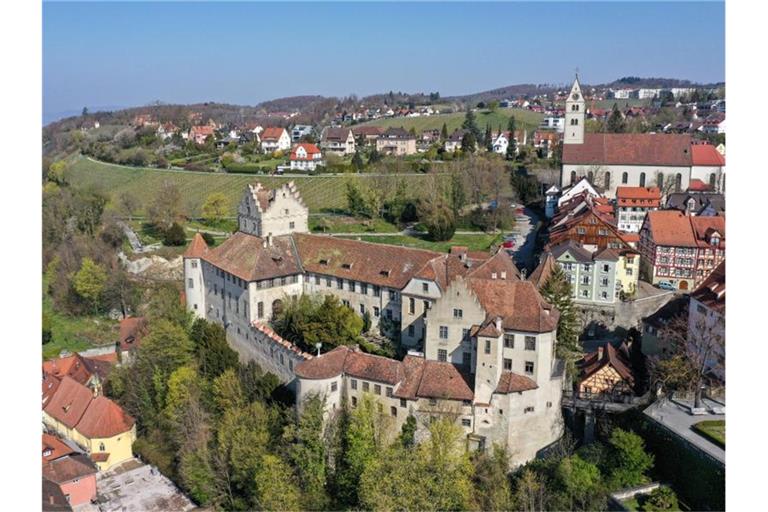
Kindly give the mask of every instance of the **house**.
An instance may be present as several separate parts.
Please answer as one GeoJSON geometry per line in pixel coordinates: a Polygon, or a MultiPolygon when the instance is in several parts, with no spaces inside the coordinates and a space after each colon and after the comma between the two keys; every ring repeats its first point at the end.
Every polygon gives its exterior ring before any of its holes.
{"type": "Polygon", "coordinates": [[[130,357],[133,351],[139,347],[143,338],[147,333],[147,321],[145,317],[126,317],[120,321],[119,330],[119,349],[123,358],[130,357]]]}
{"type": "Polygon", "coordinates": [[[559,133],[563,133],[565,128],[565,117],[560,117],[548,116],[543,119],[539,125],[539,129],[544,130],[553,130],[559,133]]]}
{"type": "Polygon", "coordinates": [[[379,153],[384,154],[398,156],[412,155],[416,153],[416,137],[401,127],[399,128],[389,128],[376,139],[376,149],[379,153]]]}
{"type": "Polygon", "coordinates": [[[156,132],[157,136],[161,138],[162,140],[166,140],[172,137],[179,129],[177,126],[170,122],[166,122],[159,125],[156,132]]]}
{"type": "Polygon", "coordinates": [[[97,386],[103,384],[117,361],[115,354],[107,354],[100,356],[86,357],[77,353],[44,361],[42,365],[43,376],[49,375],[59,380],[65,377],[69,377],[73,379],[77,382],[85,386],[97,386]]]}
{"type": "Polygon", "coordinates": [[[615,197],[617,186],[635,186],[644,187],[654,185],[663,191],[669,188],[677,192],[687,189],[691,180],[696,178],[706,181],[712,181],[724,188],[725,161],[712,147],[712,152],[703,145],[696,144],[690,134],[642,133],[585,133],[585,105],[577,76],[566,103],[566,128],[563,139],[561,187],[578,182],[579,177],[592,173],[592,183],[603,188],[607,197],[615,197]],[[718,154],[716,159],[712,153],[718,154]]]}
{"type": "Polygon", "coordinates": [[[356,139],[356,144],[363,146],[373,144],[375,144],[376,140],[385,132],[382,128],[377,126],[356,126],[352,128],[352,132],[356,139]]]}
{"type": "Polygon", "coordinates": [[[291,139],[286,129],[281,127],[267,127],[259,134],[261,143],[262,152],[266,154],[273,153],[277,151],[287,151],[291,146],[291,139]]]}
{"type": "Polygon", "coordinates": [[[43,408],[43,422],[46,427],[59,435],[76,443],[83,448],[100,470],[105,470],[133,457],[132,445],[136,438],[135,420],[127,414],[115,403],[102,395],[100,386],[94,384],[93,389],[81,384],[69,376],[64,376],[53,394],[43,408]]]}
{"type": "Polygon", "coordinates": [[[43,512],[72,512],[72,508],[67,501],[65,495],[63,494],[59,485],[44,478],[42,478],[42,508],[43,512]]]}
{"type": "Polygon", "coordinates": [[[624,342],[616,349],[610,342],[598,347],[597,351],[587,354],[576,364],[579,372],[577,384],[576,384],[579,396],[585,398],[592,398],[596,396],[609,396],[614,398],[618,396],[632,396],[635,382],[630,362],[629,351],[624,342]]]}
{"type": "Polygon", "coordinates": [[[291,131],[291,141],[295,143],[300,141],[304,137],[310,136],[313,131],[313,127],[310,125],[294,125],[291,131]]]}
{"type": "Polygon", "coordinates": [[[561,194],[560,189],[556,185],[552,185],[545,193],[545,217],[548,219],[552,219],[556,213],[558,204],[558,200],[561,194]]]}
{"type": "Polygon", "coordinates": [[[308,210],[292,183],[275,190],[249,185],[238,208],[239,231],[215,248],[208,248],[197,234],[184,256],[186,306],[196,317],[227,325],[227,339],[244,359],[253,359],[296,390],[299,409],[306,394],[316,390],[325,394],[329,410],[340,407],[344,398],[352,408],[360,392],[370,391],[379,402],[380,410],[393,418],[395,426],[411,413],[424,420],[447,409],[456,413],[456,423],[464,429],[468,444],[479,449],[490,449],[494,443],[515,447],[513,464],[523,463],[560,437],[562,430],[560,400],[565,366],[555,358],[553,349],[559,312],[543,300],[533,283],[521,280],[514,262],[504,251],[476,253],[457,246],[448,254],[426,250],[308,234],[308,210]],[[373,330],[399,336],[404,347],[421,352],[402,361],[364,354],[344,346],[316,358],[276,335],[264,324],[279,311],[286,296],[303,294],[331,294],[360,315],[370,315],[373,330]]]}
{"type": "Polygon", "coordinates": [[[589,177],[584,177],[574,184],[571,185],[564,188],[557,199],[557,207],[558,209],[568,202],[572,200],[572,199],[585,193],[592,198],[602,197],[602,193],[597,190],[593,185],[589,177]]]}
{"type": "Polygon", "coordinates": [[[327,153],[329,152],[341,156],[346,156],[355,152],[355,139],[352,131],[348,128],[342,128],[328,127],[323,130],[321,137],[320,148],[327,153]]]}
{"type": "Polygon", "coordinates": [[[203,125],[199,126],[192,126],[189,131],[188,139],[195,143],[199,145],[204,144],[208,137],[215,137],[215,132],[214,127],[209,125],[203,125]]]}
{"type": "Polygon", "coordinates": [[[71,453],[50,460],[43,463],[42,468],[43,479],[58,486],[66,501],[72,507],[77,507],[81,505],[89,504],[96,499],[97,491],[96,474],[98,470],[94,464],[86,455],[78,453],[71,453]]]}
{"type": "Polygon", "coordinates": [[[631,246],[613,222],[612,213],[609,217],[610,206],[604,205],[608,207],[608,212],[601,212],[598,204],[584,192],[567,203],[563,204],[556,216],[552,220],[552,224],[549,230],[549,245],[555,245],[566,239],[570,239],[584,246],[591,251],[607,248],[618,250],[631,249],[631,246]]]}
{"type": "Polygon", "coordinates": [[[456,151],[462,149],[462,141],[464,136],[468,131],[464,129],[458,129],[451,133],[448,138],[444,144],[444,150],[451,153],[456,151]]]}
{"type": "MultiPolygon", "coordinates": [[[[584,304],[610,305],[615,304],[621,290],[616,280],[616,267],[619,260],[619,254],[615,251],[608,248],[591,252],[576,242],[569,240],[565,240],[550,249],[542,264],[547,266],[549,253],[555,263],[561,267],[571,285],[573,299],[576,304],[584,304]]],[[[544,271],[535,273],[545,280],[544,271]]]]}
{"type": "MultiPolygon", "coordinates": [[[[505,131],[500,133],[493,138],[492,147],[493,152],[506,155],[511,135],[510,131],[505,131]]],[[[516,130],[514,138],[516,145],[516,154],[519,154],[519,145],[527,145],[527,133],[523,130],[516,130]]]]}
{"type": "Polygon", "coordinates": [[[688,316],[689,297],[677,296],[665,304],[655,312],[642,319],[642,332],[641,345],[642,353],[646,356],[655,356],[667,353],[669,349],[667,339],[664,335],[664,329],[671,320],[682,315],[688,316]]]}
{"type": "Polygon", "coordinates": [[[325,165],[324,164],[321,151],[316,145],[308,143],[299,143],[294,145],[290,154],[290,166],[291,170],[308,171],[314,171],[319,166],[325,165]]]}
{"type": "Polygon", "coordinates": [[[712,114],[705,119],[702,125],[699,129],[702,132],[708,134],[722,134],[726,133],[726,126],[725,115],[720,113],[712,114]]]}
{"type": "Polygon", "coordinates": [[[555,146],[561,141],[563,135],[556,131],[546,130],[535,130],[533,137],[533,147],[538,150],[543,157],[548,158],[552,158],[555,146]]]}
{"type": "Polygon", "coordinates": [[[616,192],[615,217],[619,229],[626,232],[639,233],[647,212],[658,210],[661,205],[661,190],[656,187],[627,187],[619,186],[616,192]]]}
{"type": "Polygon", "coordinates": [[[713,346],[714,352],[711,356],[711,361],[707,362],[708,367],[714,377],[724,385],[725,379],[725,260],[723,260],[697,288],[690,294],[688,336],[688,340],[698,340],[697,345],[701,347],[713,346]]]}
{"type": "Polygon", "coordinates": [[[712,192],[707,190],[701,191],[695,191],[689,190],[685,192],[669,194],[665,207],[665,209],[672,209],[692,215],[699,216],[724,215],[725,211],[725,198],[724,194],[712,192]]]}
{"type": "Polygon", "coordinates": [[[662,281],[668,282],[681,291],[690,291],[697,287],[725,258],[725,216],[692,216],[676,210],[649,211],[640,232],[639,248],[641,255],[641,268],[648,281],[657,284],[662,281]]]}

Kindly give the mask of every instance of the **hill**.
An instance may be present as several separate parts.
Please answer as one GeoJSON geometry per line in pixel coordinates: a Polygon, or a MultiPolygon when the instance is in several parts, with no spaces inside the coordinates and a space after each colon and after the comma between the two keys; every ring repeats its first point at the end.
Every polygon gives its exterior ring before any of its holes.
{"type": "MultiPolygon", "coordinates": [[[[455,112],[455,113],[416,117],[383,118],[363,123],[363,125],[384,127],[384,128],[401,126],[407,130],[414,128],[417,133],[427,130],[434,129],[440,130],[445,122],[449,133],[462,126],[465,116],[465,112],[455,112]]],[[[509,118],[514,115],[519,129],[534,130],[539,124],[545,115],[527,110],[507,108],[500,108],[495,111],[485,110],[479,110],[475,112],[478,125],[483,131],[488,123],[495,132],[500,126],[504,131],[507,127],[509,118]]]]}

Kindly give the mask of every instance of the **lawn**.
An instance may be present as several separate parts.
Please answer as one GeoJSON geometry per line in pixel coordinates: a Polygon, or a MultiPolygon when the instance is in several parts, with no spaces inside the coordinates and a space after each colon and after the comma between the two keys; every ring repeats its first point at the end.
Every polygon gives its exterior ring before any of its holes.
{"type": "Polygon", "coordinates": [[[692,426],[692,429],[699,434],[725,449],[725,420],[709,420],[697,423],[692,426]]]}
{"type": "MultiPolygon", "coordinates": [[[[465,119],[465,112],[457,112],[455,113],[407,118],[403,117],[378,119],[364,123],[364,125],[379,126],[386,128],[391,127],[403,127],[408,130],[414,128],[418,134],[425,130],[434,129],[440,130],[445,122],[449,133],[460,127],[465,119]]],[[[497,131],[500,125],[503,130],[507,129],[508,119],[514,114],[518,129],[525,127],[529,131],[535,129],[544,117],[543,114],[521,109],[500,108],[493,112],[489,110],[479,110],[475,112],[477,123],[481,130],[485,130],[486,125],[490,124],[492,130],[497,131]]]]}
{"type": "Polygon", "coordinates": [[[438,252],[447,252],[451,246],[466,246],[469,250],[476,251],[481,251],[488,250],[494,243],[498,244],[501,240],[501,235],[497,235],[482,233],[475,234],[457,234],[451,240],[442,242],[435,242],[430,240],[425,236],[386,235],[382,236],[361,235],[359,236],[348,236],[343,238],[358,239],[364,241],[384,244],[399,245],[432,250],[438,252]]]}
{"type": "Polygon", "coordinates": [[[54,309],[50,299],[46,294],[43,298],[43,312],[51,320],[52,341],[42,346],[43,358],[48,359],[57,357],[62,350],[67,350],[71,352],[80,351],[97,346],[111,345],[119,339],[119,322],[105,317],[95,317],[89,316],[75,317],[58,312],[54,309]]]}
{"type": "Polygon", "coordinates": [[[401,231],[400,228],[382,219],[361,219],[353,217],[340,215],[314,215],[309,218],[309,225],[310,231],[323,234],[324,230],[319,227],[322,220],[328,223],[326,233],[397,233],[401,231]]]}
{"type": "MultiPolygon", "coordinates": [[[[305,203],[313,211],[346,208],[346,181],[351,180],[368,180],[373,178],[364,175],[280,177],[246,174],[234,174],[163,170],[115,165],[94,161],[81,156],[72,158],[72,165],[67,176],[72,185],[80,187],[94,187],[110,194],[113,203],[121,193],[127,192],[134,196],[140,204],[139,215],[143,213],[144,206],[154,198],[154,194],[165,180],[176,184],[180,191],[189,216],[200,217],[202,205],[208,195],[215,192],[222,192],[227,200],[227,210],[230,216],[236,215],[236,207],[247,185],[259,182],[268,187],[276,187],[291,181],[295,182],[305,203]]],[[[418,190],[427,175],[415,174],[404,177],[410,189],[418,190]]]]}

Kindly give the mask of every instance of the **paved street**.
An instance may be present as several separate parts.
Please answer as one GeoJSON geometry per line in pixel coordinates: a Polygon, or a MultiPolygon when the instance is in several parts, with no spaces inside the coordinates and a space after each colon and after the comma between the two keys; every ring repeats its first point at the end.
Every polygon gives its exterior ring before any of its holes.
{"type": "Polygon", "coordinates": [[[533,211],[526,207],[523,211],[523,215],[516,215],[514,228],[507,234],[513,234],[517,236],[515,248],[513,250],[513,256],[518,267],[524,267],[530,269],[534,268],[538,263],[534,253],[538,228],[539,216],[533,211]]]}
{"type": "MultiPolygon", "coordinates": [[[[697,433],[691,429],[692,425],[707,420],[725,420],[725,414],[692,415],[689,411],[691,404],[683,400],[660,400],[645,409],[644,413],[651,418],[724,464],[725,464],[725,450],[697,433]]],[[[724,405],[708,399],[703,399],[707,408],[720,407],[724,409],[724,405]]]]}

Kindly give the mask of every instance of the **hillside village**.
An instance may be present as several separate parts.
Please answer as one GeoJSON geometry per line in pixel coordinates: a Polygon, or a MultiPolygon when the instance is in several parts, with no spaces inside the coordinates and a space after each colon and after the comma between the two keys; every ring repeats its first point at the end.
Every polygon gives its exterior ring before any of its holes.
{"type": "MultiPolygon", "coordinates": [[[[627,488],[639,496],[670,493],[690,510],[724,507],[725,437],[725,102],[723,86],[619,82],[606,86],[583,86],[578,75],[568,87],[535,88],[526,94],[445,100],[437,92],[411,99],[400,93],[326,103],[313,97],[304,107],[261,112],[250,120],[216,117],[204,108],[160,106],[135,109],[128,113],[89,113],[51,125],[44,134],[44,265],[43,462],[44,502],[76,510],[115,510],[130,503],[148,510],[208,506],[226,509],[291,509],[368,508],[399,493],[382,483],[394,459],[424,483],[437,465],[428,462],[430,449],[450,452],[431,491],[442,496],[442,509],[499,508],[498,481],[526,498],[526,485],[549,486],[537,509],[603,510],[620,503],[627,488]],[[137,180],[139,194],[81,186],[89,171],[84,161],[116,176],[168,176],[156,190],[137,180]],[[564,468],[587,463],[602,480],[577,494],[561,482],[564,468]],[[243,176],[226,195],[212,180],[203,205],[191,195],[188,177],[199,180],[243,176]],[[127,270],[125,262],[155,257],[169,272],[127,270]],[[113,490],[127,478],[142,478],[146,489],[113,490]],[[610,461],[639,459],[631,471],[610,461]],[[695,483],[683,476],[693,466],[700,476],[695,483]]],[[[427,507],[416,499],[394,508],[427,507]]]]}

